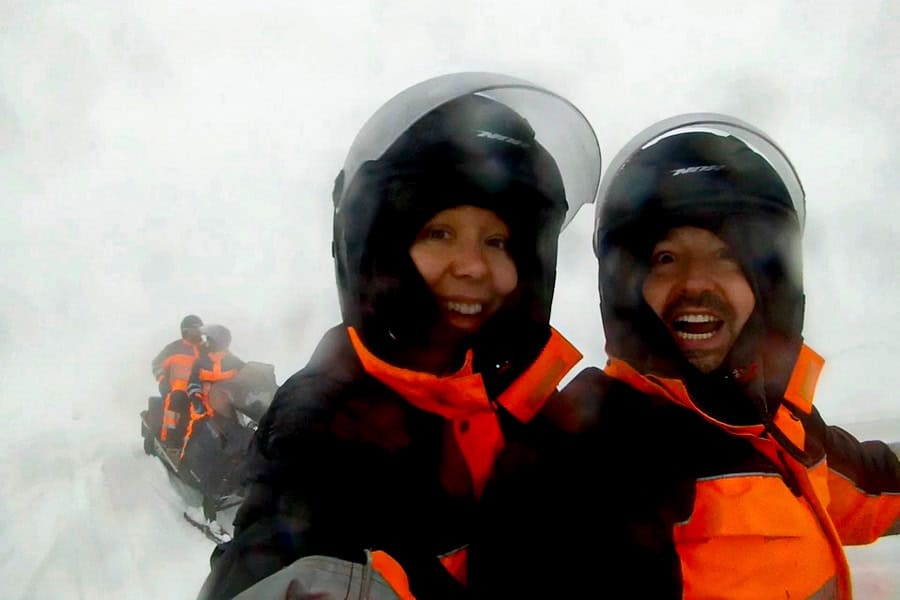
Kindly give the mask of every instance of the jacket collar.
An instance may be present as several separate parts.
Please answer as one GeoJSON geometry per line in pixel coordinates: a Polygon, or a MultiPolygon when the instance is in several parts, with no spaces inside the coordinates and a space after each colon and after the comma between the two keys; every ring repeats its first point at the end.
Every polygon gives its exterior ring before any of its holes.
{"type": "MultiPolygon", "coordinates": [[[[807,346],[803,345],[794,364],[784,396],[784,401],[779,406],[772,419],[772,425],[785,434],[792,443],[802,449],[805,435],[801,424],[791,414],[798,412],[807,415],[811,413],[817,381],[825,362],[823,358],[807,346]]],[[[695,404],[681,379],[666,378],[647,373],[640,373],[625,361],[612,357],[604,370],[608,375],[625,383],[637,390],[647,394],[666,398],[675,403],[699,414],[709,421],[728,431],[738,434],[760,435],[765,429],[764,425],[735,426],[720,421],[708,415],[695,404]]]]}
{"type": "Polygon", "coordinates": [[[443,377],[396,367],[378,358],[366,348],[353,326],[347,328],[350,341],[366,373],[396,392],[416,408],[439,415],[452,422],[454,438],[468,467],[476,497],[480,496],[493,469],[495,459],[506,444],[496,410],[497,403],[502,406],[519,421],[527,423],[536,415],[555,391],[562,378],[581,358],[581,354],[557,332],[551,329],[551,336],[541,353],[528,369],[494,400],[489,397],[480,374],[473,371],[473,352],[467,352],[464,364],[458,372],[443,377]]]}

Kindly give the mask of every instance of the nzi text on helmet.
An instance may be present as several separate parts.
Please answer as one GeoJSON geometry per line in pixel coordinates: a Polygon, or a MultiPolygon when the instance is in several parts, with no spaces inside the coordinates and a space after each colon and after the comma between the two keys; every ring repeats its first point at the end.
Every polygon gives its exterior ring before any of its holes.
{"type": "Polygon", "coordinates": [[[723,170],[727,167],[724,165],[703,165],[701,166],[696,166],[680,168],[672,170],[671,171],[672,176],[677,176],[687,174],[707,172],[714,172],[723,170]]]}
{"type": "Polygon", "coordinates": [[[476,130],[478,137],[488,138],[494,140],[502,141],[507,143],[525,148],[530,148],[531,145],[521,140],[493,132],[484,130],[476,130]]]}

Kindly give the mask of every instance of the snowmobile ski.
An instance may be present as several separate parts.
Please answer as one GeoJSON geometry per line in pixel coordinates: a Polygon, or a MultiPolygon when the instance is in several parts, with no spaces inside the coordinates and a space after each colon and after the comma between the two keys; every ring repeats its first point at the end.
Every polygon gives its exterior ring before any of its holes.
{"type": "Polygon", "coordinates": [[[207,538],[218,544],[231,541],[232,537],[217,521],[206,519],[201,509],[193,507],[190,507],[183,512],[184,519],[205,534],[207,538]]]}

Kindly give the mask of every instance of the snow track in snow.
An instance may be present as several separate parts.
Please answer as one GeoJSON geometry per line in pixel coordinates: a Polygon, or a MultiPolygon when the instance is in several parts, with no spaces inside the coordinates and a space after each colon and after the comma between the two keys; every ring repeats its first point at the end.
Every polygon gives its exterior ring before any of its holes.
{"type": "Polygon", "coordinates": [[[0,597],[10,600],[40,598],[132,598],[137,599],[194,598],[209,570],[209,557],[214,545],[184,520],[181,514],[186,505],[160,461],[143,453],[139,436],[122,445],[105,441],[89,450],[77,447],[74,434],[35,435],[1,467],[0,480],[9,483],[16,494],[4,493],[1,508],[6,520],[0,529],[0,597]]]}

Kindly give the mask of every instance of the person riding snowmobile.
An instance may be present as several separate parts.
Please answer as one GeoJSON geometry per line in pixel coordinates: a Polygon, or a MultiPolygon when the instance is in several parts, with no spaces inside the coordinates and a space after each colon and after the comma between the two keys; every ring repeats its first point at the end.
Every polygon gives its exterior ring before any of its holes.
{"type": "Polygon", "coordinates": [[[233,416],[228,416],[227,423],[220,420],[210,403],[210,393],[215,385],[233,381],[246,364],[230,352],[231,334],[227,327],[217,324],[210,324],[199,328],[205,340],[205,354],[195,361],[186,391],[189,399],[189,421],[180,455],[179,471],[193,483],[202,493],[201,507],[189,506],[183,514],[187,520],[205,532],[209,537],[218,541],[226,541],[231,538],[217,519],[218,506],[225,491],[223,487],[233,475],[232,471],[240,471],[247,434],[236,423],[232,424],[233,416]]]}
{"type": "Polygon", "coordinates": [[[188,422],[188,405],[186,393],[194,361],[201,355],[203,342],[200,330],[204,323],[197,315],[186,315],[180,323],[181,338],[166,345],[153,360],[151,365],[152,373],[158,384],[160,394],[163,399],[162,425],[158,433],[160,441],[173,448],[181,447],[188,422]]]}
{"type": "Polygon", "coordinates": [[[190,401],[190,419],[185,436],[183,448],[187,447],[197,420],[211,417],[214,413],[209,401],[209,390],[214,383],[231,380],[245,366],[244,362],[230,352],[231,331],[226,327],[217,323],[200,327],[200,333],[204,336],[206,353],[194,362],[186,391],[190,401]]]}

